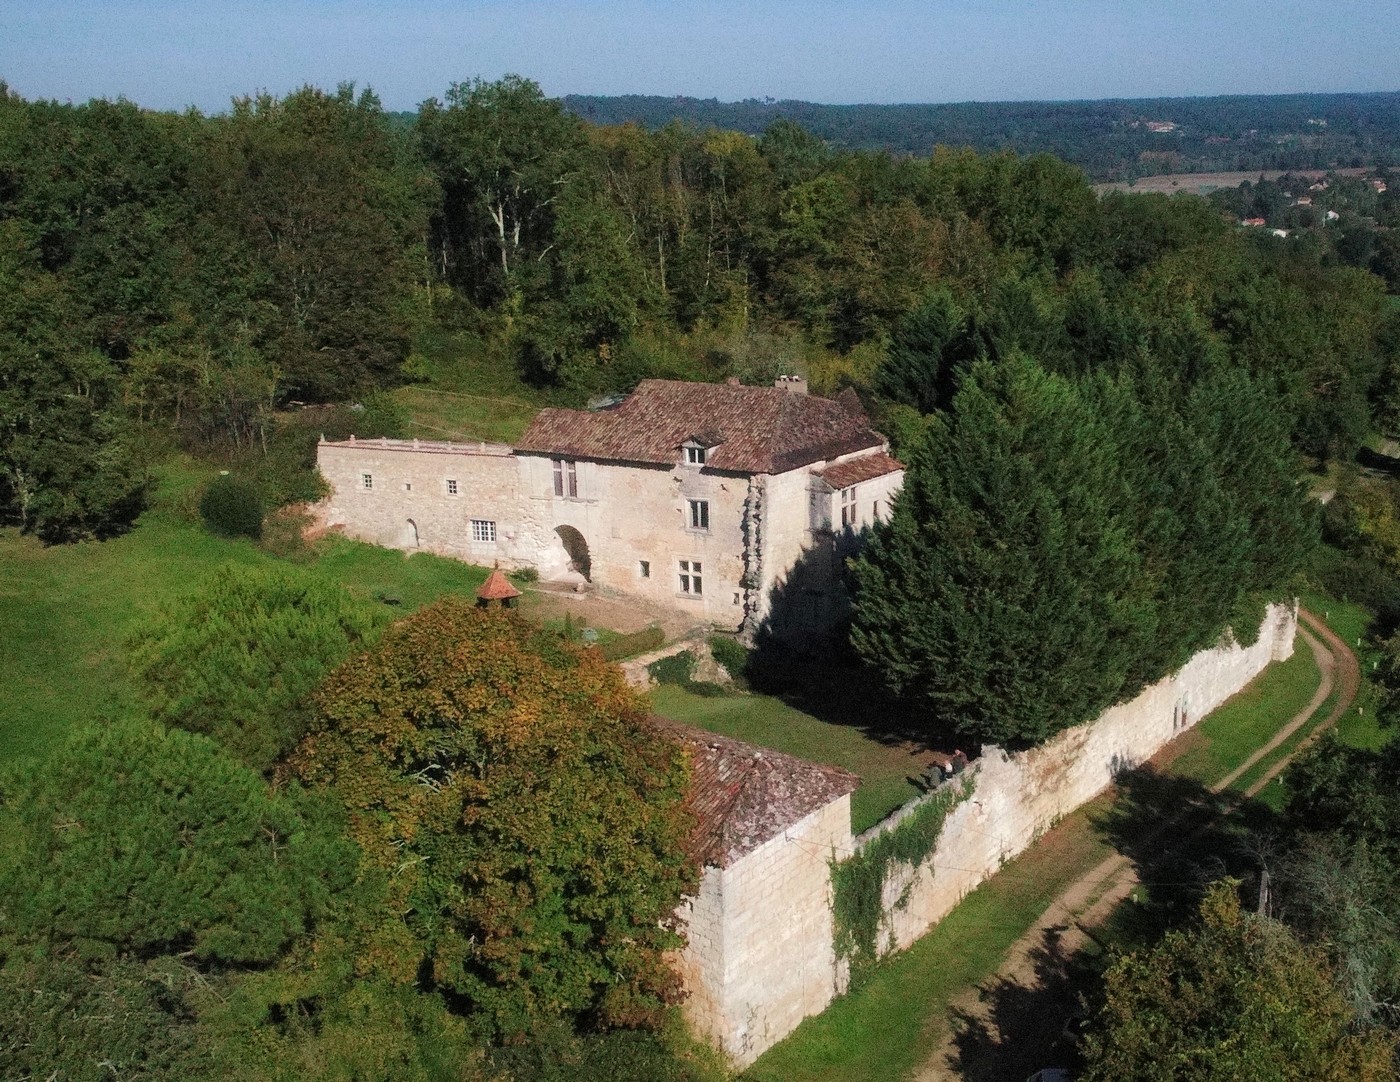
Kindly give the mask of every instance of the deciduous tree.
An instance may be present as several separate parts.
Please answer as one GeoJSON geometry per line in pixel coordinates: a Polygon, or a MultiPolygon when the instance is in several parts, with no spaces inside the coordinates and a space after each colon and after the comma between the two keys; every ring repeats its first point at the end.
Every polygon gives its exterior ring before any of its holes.
{"type": "Polygon", "coordinates": [[[1242,913],[1231,883],[1216,884],[1203,899],[1198,926],[1169,932],[1158,946],[1117,958],[1106,973],[1105,997],[1088,1040],[1086,1082],[1116,1082],[1128,1078],[1144,1082],[1210,1082],[1249,1078],[1304,1082],[1376,1082],[1393,1077],[1394,1037],[1381,1030],[1353,1032],[1351,1012],[1332,984],[1323,958],[1298,942],[1284,925],[1265,917],[1242,913]]]}
{"type": "Polygon", "coordinates": [[[476,610],[464,599],[446,599],[391,627],[376,648],[337,669],[319,693],[316,722],[290,761],[292,772],[314,785],[331,787],[349,810],[353,835],[364,849],[364,873],[389,880],[389,911],[368,918],[365,965],[401,981],[424,980],[456,999],[488,1034],[518,1034],[551,1017],[588,1015],[617,1025],[648,1021],[679,992],[661,952],[678,944],[672,914],[691,878],[682,849],[689,823],[681,807],[686,773],[679,749],[652,729],[642,702],[599,654],[566,643],[509,612],[476,610]]]}

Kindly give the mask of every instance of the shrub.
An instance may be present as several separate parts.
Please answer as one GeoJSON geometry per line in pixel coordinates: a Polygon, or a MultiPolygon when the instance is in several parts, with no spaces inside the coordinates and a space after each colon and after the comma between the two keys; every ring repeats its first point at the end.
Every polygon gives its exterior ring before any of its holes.
{"type": "Polygon", "coordinates": [[[152,1082],[198,1077],[202,1074],[194,1046],[196,1032],[182,986],[189,983],[187,967],[164,958],[150,963],[121,960],[85,960],[70,953],[37,949],[13,952],[0,963],[0,1065],[0,1077],[69,1079],[136,1078],[152,1082]]]}
{"type": "Polygon", "coordinates": [[[390,392],[378,391],[366,397],[359,412],[359,436],[363,438],[376,438],[380,437],[401,438],[406,437],[411,417],[407,409],[390,392]]]}
{"type": "Polygon", "coordinates": [[[724,1077],[727,1073],[711,1065],[704,1049],[683,1047],[689,1038],[662,1033],[620,1030],[597,1033],[577,1033],[563,1025],[542,1028],[531,1034],[531,1040],[518,1046],[499,1049],[492,1054],[493,1067],[507,1071],[513,1082],[573,1082],[577,1079],[606,1079],[610,1082],[697,1082],[724,1077]]]}
{"type": "Polygon", "coordinates": [[[708,644],[715,661],[728,672],[735,681],[742,681],[746,676],[749,659],[749,651],[738,640],[731,637],[717,635],[711,637],[708,644]]]}
{"type": "Polygon", "coordinates": [[[621,635],[599,646],[605,660],[616,661],[633,657],[660,647],[665,644],[665,632],[658,626],[653,625],[635,632],[621,635]]]}
{"type": "Polygon", "coordinates": [[[733,689],[723,684],[709,681],[692,681],[683,686],[687,691],[700,697],[725,697],[733,694],[733,689]]]}
{"type": "Polygon", "coordinates": [[[239,764],[208,739],[141,719],[78,729],[50,755],[0,777],[0,906],[7,935],[25,943],[87,945],[146,958],[176,953],[219,965],[262,964],[275,960],[352,879],[354,855],[325,806],[296,788],[273,793],[258,775],[239,764]]]}
{"type": "Polygon", "coordinates": [[[212,481],[207,487],[199,503],[200,517],[212,532],[228,537],[245,537],[257,539],[261,536],[264,513],[263,501],[256,487],[229,474],[224,474],[212,481]]]}
{"type": "Polygon", "coordinates": [[[265,771],[303,735],[308,718],[305,702],[322,678],[337,664],[374,641],[389,615],[382,609],[351,597],[344,588],[311,572],[290,567],[248,568],[228,563],[199,582],[191,592],[170,602],[135,634],[130,643],[129,665],[139,697],[159,721],[211,736],[251,768],[265,771]]]}
{"type": "Polygon", "coordinates": [[[647,666],[648,673],[657,684],[689,687],[693,682],[694,671],[697,663],[697,657],[693,651],[687,650],[659,659],[647,666]]]}

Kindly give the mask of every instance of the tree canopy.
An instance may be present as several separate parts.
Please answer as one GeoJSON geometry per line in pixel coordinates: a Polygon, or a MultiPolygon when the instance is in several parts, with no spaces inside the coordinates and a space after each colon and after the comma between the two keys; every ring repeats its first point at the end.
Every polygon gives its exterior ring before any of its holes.
{"type": "Polygon", "coordinates": [[[422,980],[470,1006],[475,1024],[492,1034],[519,1034],[550,1018],[593,1015],[616,1024],[649,1020],[679,989],[661,953],[679,944],[673,914],[694,874],[683,852],[690,821],[682,806],[687,771],[679,747],[650,727],[644,705],[596,651],[579,649],[503,610],[479,610],[463,600],[445,599],[394,625],[373,650],[349,661],[332,675],[318,695],[316,721],[291,760],[291,772],[313,786],[330,788],[344,804],[363,857],[362,875],[387,878],[386,912],[366,918],[364,964],[400,982],[422,980]]]}
{"type": "Polygon", "coordinates": [[[1104,999],[1087,1042],[1087,1082],[1211,1080],[1262,1078],[1308,1082],[1315,1080],[1378,1080],[1393,1077],[1394,1037],[1380,1030],[1353,1032],[1347,1004],[1333,986],[1325,962],[1275,920],[1242,912],[1230,882],[1213,886],[1202,902],[1198,925],[1168,932],[1159,945],[1117,958],[1107,970],[1104,999]]]}
{"type": "Polygon", "coordinates": [[[909,456],[904,486],[887,524],[877,524],[855,566],[853,645],[897,694],[929,705],[940,720],[975,739],[1009,743],[1037,741],[1088,719],[1184,662],[1234,621],[1241,636],[1253,633],[1263,605],[1241,612],[1246,597],[1281,589],[1309,550],[1311,527],[1291,454],[1266,394],[1241,373],[1216,370],[1185,380],[1149,357],[1111,379],[1102,371],[1079,378],[1049,374],[1028,357],[973,364],[948,408],[932,416],[909,456]]]}
{"type": "Polygon", "coordinates": [[[7,936],[22,942],[83,945],[141,957],[185,952],[202,961],[230,965],[262,964],[276,958],[293,938],[308,930],[347,875],[354,851],[340,836],[327,809],[294,793],[272,794],[255,774],[233,761],[206,738],[140,721],[126,721],[80,731],[40,762],[9,771],[0,786],[0,905],[7,936]]]}

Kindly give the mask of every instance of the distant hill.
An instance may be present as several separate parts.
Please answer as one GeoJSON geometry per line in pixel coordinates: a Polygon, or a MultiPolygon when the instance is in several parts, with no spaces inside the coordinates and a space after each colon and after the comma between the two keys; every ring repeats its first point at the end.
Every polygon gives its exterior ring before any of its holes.
{"type": "Polygon", "coordinates": [[[900,155],[925,155],[938,143],[987,150],[1010,149],[1022,154],[1047,151],[1079,165],[1097,180],[1124,180],[1164,173],[1240,170],[1324,168],[1400,164],[1400,92],[1360,94],[1309,94],[1079,101],[882,105],[834,105],[766,99],[732,102],[684,97],[568,95],[561,100],[569,110],[596,124],[634,122],[653,129],[675,120],[698,126],[712,126],[759,135],[778,119],[793,120],[839,149],[889,150],[900,155]]]}

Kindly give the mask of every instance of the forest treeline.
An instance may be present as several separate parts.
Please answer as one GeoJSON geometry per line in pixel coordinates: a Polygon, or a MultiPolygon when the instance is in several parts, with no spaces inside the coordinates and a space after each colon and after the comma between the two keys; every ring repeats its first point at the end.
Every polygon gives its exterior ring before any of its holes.
{"type": "Polygon", "coordinates": [[[761,135],[778,120],[795,122],[833,146],[846,150],[887,150],[901,156],[925,156],[937,145],[968,146],[983,152],[1051,153],[1082,168],[1097,181],[1119,181],[1166,173],[1306,169],[1395,165],[1400,158],[1400,93],[1259,95],[1054,102],[970,102],[939,104],[822,104],[793,100],[754,99],[732,102],[676,96],[565,96],[566,107],[595,124],[610,125],[635,122],[656,130],[673,121],[761,135]],[[1150,130],[1148,122],[1175,125],[1169,130],[1150,130]]]}
{"type": "Polygon", "coordinates": [[[1055,158],[940,148],[923,158],[836,151],[797,124],[779,120],[757,140],[731,130],[590,125],[522,78],[456,84],[407,128],[393,123],[373,94],[344,87],[238,100],[225,115],[151,113],[125,101],[68,105],[0,94],[0,450],[3,517],[54,541],[120,530],[143,500],[136,432],[149,425],[196,446],[271,453],[277,411],[292,401],[349,401],[435,374],[429,340],[446,333],[472,344],[477,367],[569,400],[624,390],[646,375],[768,378],[775,370],[808,367],[820,389],[851,384],[878,399],[891,336],[928,296],[941,290],[968,313],[983,341],[1014,344],[1053,372],[1109,367],[1143,347],[1218,350],[1285,398],[1296,447],[1318,457],[1346,450],[1392,408],[1394,331],[1380,279],[1346,263],[1326,229],[1279,242],[1240,234],[1229,217],[1202,200],[1115,195],[1097,199],[1079,170],[1055,158]]]}
{"type": "MultiPolygon", "coordinates": [[[[285,420],[294,402],[368,404],[349,423],[390,433],[399,422],[382,395],[403,382],[438,378],[444,335],[466,346],[455,362],[489,383],[570,402],[628,390],[644,376],[765,379],[801,367],[820,391],[853,386],[912,467],[891,535],[877,531],[857,608],[857,644],[897,692],[926,697],[970,739],[1035,740],[1083,720],[1207,646],[1250,596],[1279,592],[1308,547],[1297,457],[1348,459],[1372,430],[1393,426],[1400,411],[1400,320],[1384,279],[1355,264],[1375,251],[1346,243],[1348,221],[1279,237],[1239,227],[1234,207],[1210,199],[1093,193],[1082,172],[1056,158],[940,148],[922,158],[834,150],[797,124],[779,120],[758,141],[730,130],[591,126],[520,77],[455,84],[407,128],[394,124],[371,92],[315,90],[238,100],[225,116],[154,114],[125,101],[67,105],[0,98],[0,360],[4,518],[53,541],[115,533],[133,521],[146,491],[141,451],[164,440],[238,460],[270,505],[317,495],[311,430],[285,420]],[[991,681],[1000,693],[974,703],[994,658],[1039,656],[1040,672],[991,681]],[[1008,620],[987,604],[970,624],[957,599],[967,593],[1006,599],[1008,620]],[[1085,676],[1054,695],[1048,671],[1068,672],[1066,650],[1085,676]]],[[[1371,220],[1393,214],[1395,194],[1369,189],[1371,220]]]]}

